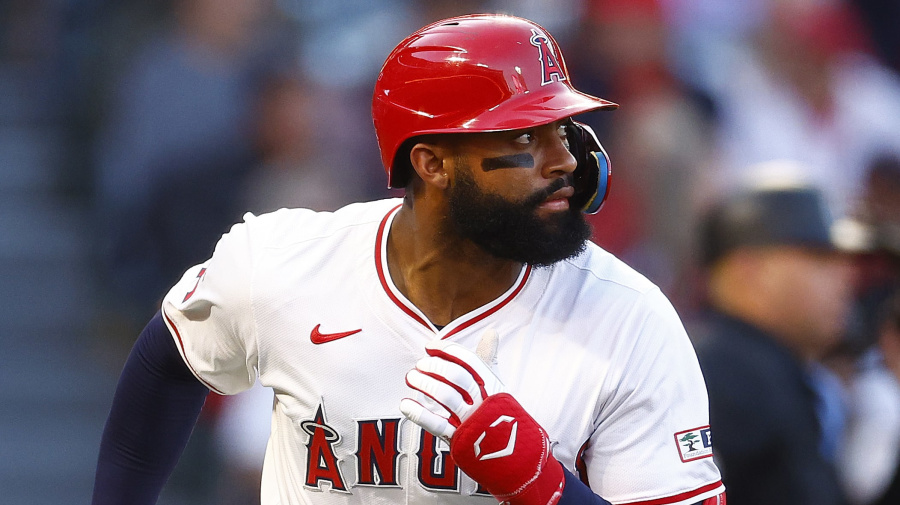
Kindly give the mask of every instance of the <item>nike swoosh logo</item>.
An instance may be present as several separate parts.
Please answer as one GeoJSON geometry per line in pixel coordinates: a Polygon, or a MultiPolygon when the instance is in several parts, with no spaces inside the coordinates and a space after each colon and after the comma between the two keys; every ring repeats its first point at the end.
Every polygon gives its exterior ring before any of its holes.
{"type": "Polygon", "coordinates": [[[321,333],[319,330],[321,325],[317,325],[311,332],[310,339],[313,344],[321,344],[334,341],[363,331],[360,329],[346,332],[330,333],[321,333]]]}

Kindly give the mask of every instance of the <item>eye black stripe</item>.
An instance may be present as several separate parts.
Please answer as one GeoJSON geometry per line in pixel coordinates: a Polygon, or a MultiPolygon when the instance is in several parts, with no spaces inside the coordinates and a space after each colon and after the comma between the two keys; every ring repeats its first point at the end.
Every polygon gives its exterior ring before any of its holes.
{"type": "Polygon", "coordinates": [[[534,159],[532,155],[527,153],[519,153],[521,154],[508,155],[491,158],[485,158],[482,162],[482,168],[485,172],[498,169],[513,168],[534,168],[534,159]]]}

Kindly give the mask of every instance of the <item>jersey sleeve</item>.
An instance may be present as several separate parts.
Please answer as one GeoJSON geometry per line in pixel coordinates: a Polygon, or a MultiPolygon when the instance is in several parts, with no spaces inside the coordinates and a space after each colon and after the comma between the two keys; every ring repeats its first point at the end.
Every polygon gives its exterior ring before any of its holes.
{"type": "Polygon", "coordinates": [[[255,383],[258,365],[257,338],[252,310],[253,276],[255,258],[252,231],[256,218],[248,213],[244,222],[236,225],[220,239],[210,259],[189,269],[164,297],[162,304],[163,316],[181,355],[191,372],[211,390],[220,394],[235,394],[248,389],[255,383]]]}
{"type": "Polygon", "coordinates": [[[619,358],[607,386],[608,399],[601,409],[595,432],[588,442],[583,455],[589,484],[603,497],[615,504],[690,505],[724,492],[719,472],[712,459],[712,438],[709,426],[708,401],[705,385],[693,347],[675,310],[657,288],[644,295],[647,306],[637,306],[628,316],[624,331],[635,338],[619,358]]]}

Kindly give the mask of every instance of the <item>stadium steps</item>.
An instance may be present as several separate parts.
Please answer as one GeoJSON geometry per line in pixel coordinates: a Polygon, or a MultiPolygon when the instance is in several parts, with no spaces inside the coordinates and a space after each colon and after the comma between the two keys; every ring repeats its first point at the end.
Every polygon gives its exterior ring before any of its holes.
{"type": "Polygon", "coordinates": [[[89,504],[99,438],[114,388],[115,374],[96,365],[88,349],[90,313],[88,220],[85,210],[71,200],[58,196],[55,187],[65,154],[63,135],[53,111],[48,75],[35,63],[0,62],[0,457],[0,502],[36,505],[89,504]]]}

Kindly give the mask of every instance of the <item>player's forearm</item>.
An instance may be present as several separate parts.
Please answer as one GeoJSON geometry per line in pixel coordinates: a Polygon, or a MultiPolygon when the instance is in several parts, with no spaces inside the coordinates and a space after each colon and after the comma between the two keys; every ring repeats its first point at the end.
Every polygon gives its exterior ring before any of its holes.
{"type": "Polygon", "coordinates": [[[594,493],[588,486],[581,482],[578,478],[563,467],[565,478],[565,486],[561,497],[556,505],[611,505],[610,503],[594,493]]]}
{"type": "Polygon", "coordinates": [[[209,390],[192,375],[183,362],[159,314],[157,313],[140,335],[124,367],[114,398],[111,411],[102,437],[94,487],[93,505],[138,505],[155,503],[163,486],[183,451],[209,390]]]}

